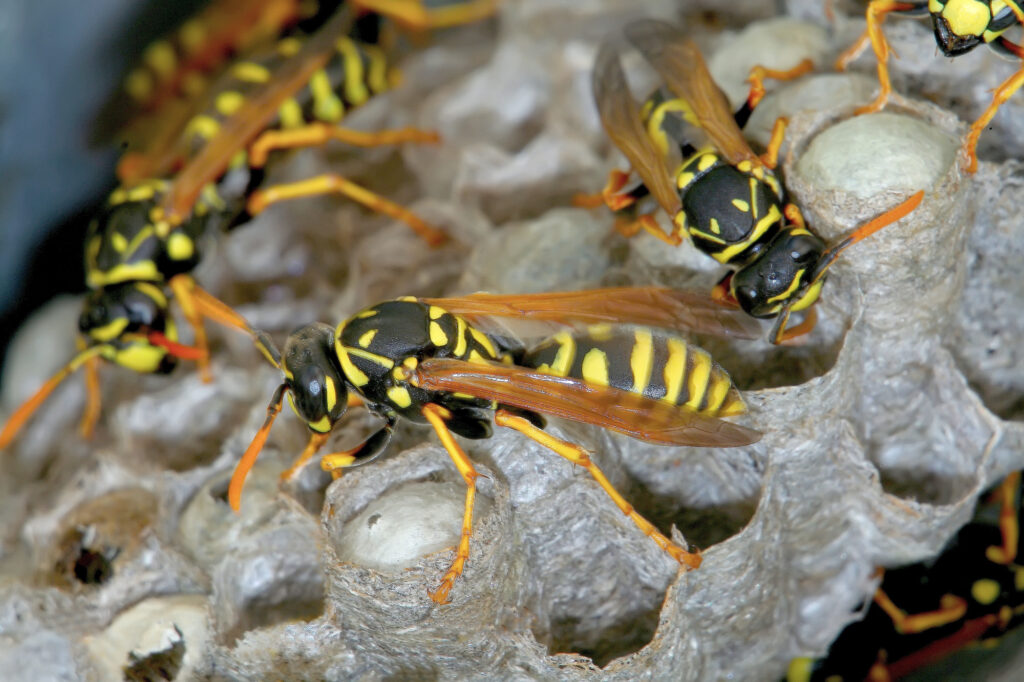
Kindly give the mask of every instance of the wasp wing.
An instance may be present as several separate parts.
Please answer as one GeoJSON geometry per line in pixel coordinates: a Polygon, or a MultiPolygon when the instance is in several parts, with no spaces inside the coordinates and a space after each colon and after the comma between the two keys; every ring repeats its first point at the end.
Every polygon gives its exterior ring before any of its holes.
{"type": "Polygon", "coordinates": [[[512,295],[477,293],[465,297],[422,299],[475,322],[481,317],[502,317],[570,326],[607,323],[628,324],[689,331],[703,334],[748,339],[760,338],[763,330],[757,321],[741,311],[722,306],[706,295],[663,287],[650,286],[646,287],[615,287],[569,292],[553,292],[512,295]]]}
{"type": "Polygon", "coordinates": [[[335,48],[335,43],[352,22],[349,12],[338,12],[302,46],[298,52],[281,66],[271,79],[243,103],[241,107],[222,124],[218,132],[186,165],[176,177],[163,203],[164,212],[172,222],[187,215],[204,185],[217,179],[226,169],[235,153],[243,149],[257,137],[277,114],[282,104],[304,86],[316,71],[326,64],[335,48]]]}
{"type": "Polygon", "coordinates": [[[661,206],[671,217],[681,209],[681,204],[663,157],[647,133],[638,109],[632,98],[619,58],[617,50],[611,43],[605,42],[597,54],[592,76],[592,87],[599,115],[605,130],[617,148],[625,155],[644,184],[661,206]]]}
{"type": "Polygon", "coordinates": [[[752,444],[760,439],[760,432],[724,420],[699,414],[687,409],[614,388],[596,385],[577,379],[550,375],[525,367],[494,364],[480,364],[446,358],[430,358],[421,362],[412,373],[412,382],[423,389],[462,393],[516,407],[574,421],[598,426],[649,442],[665,445],[712,447],[732,447],[752,444]]]}
{"type": "Polygon", "coordinates": [[[745,160],[759,164],[759,159],[749,146],[736,122],[728,101],[714,81],[696,44],[689,40],[682,40],[675,26],[656,20],[642,20],[628,25],[624,30],[629,41],[649,61],[673,92],[689,104],[700,128],[707,133],[723,156],[733,165],[745,160]]]}

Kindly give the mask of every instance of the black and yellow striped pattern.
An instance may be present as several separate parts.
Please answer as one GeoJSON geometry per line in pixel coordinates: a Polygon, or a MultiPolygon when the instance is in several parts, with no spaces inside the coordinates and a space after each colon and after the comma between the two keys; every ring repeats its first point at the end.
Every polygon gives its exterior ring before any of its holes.
{"type": "Polygon", "coordinates": [[[726,417],[746,412],[743,400],[728,375],[705,350],[688,343],[682,338],[646,328],[630,328],[602,325],[590,327],[586,332],[561,332],[529,351],[519,364],[553,375],[580,379],[596,385],[612,387],[714,417],[726,417]]]}
{"type": "Polygon", "coordinates": [[[495,407],[491,402],[457,394],[438,394],[412,386],[405,378],[402,370],[415,368],[420,358],[431,357],[453,358],[470,362],[512,362],[512,357],[498,342],[469,324],[466,320],[435,305],[429,305],[410,297],[379,304],[360,312],[339,325],[335,333],[335,350],[345,376],[351,384],[368,402],[386,406],[408,418],[422,422],[422,405],[432,402],[448,406],[454,401],[472,407],[495,407]]]}

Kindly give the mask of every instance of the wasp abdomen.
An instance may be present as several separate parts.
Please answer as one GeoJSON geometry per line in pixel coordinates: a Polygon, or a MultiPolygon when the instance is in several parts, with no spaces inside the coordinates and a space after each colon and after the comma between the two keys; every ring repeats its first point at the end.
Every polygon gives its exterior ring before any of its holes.
{"type": "Polygon", "coordinates": [[[619,328],[601,325],[580,333],[561,332],[528,352],[520,364],[554,375],[576,378],[599,385],[615,388],[690,409],[709,416],[728,416],[743,413],[746,407],[729,376],[706,351],[675,336],[644,328],[619,328]]]}

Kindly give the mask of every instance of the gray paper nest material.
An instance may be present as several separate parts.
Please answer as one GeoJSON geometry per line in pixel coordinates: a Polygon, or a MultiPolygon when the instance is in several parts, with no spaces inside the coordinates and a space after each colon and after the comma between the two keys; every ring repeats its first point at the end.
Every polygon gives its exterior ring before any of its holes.
{"type": "MultiPolygon", "coordinates": [[[[912,562],[935,553],[969,516],[980,491],[1024,463],[1024,363],[1020,342],[1024,317],[1019,207],[1024,204],[1024,165],[983,163],[975,178],[961,177],[954,152],[963,126],[939,107],[897,98],[884,116],[846,120],[853,105],[871,95],[872,80],[826,73],[773,89],[751,129],[758,138],[779,112],[791,116],[783,165],[789,190],[818,234],[833,240],[922,187],[928,196],[913,216],[853,247],[835,267],[825,288],[819,329],[800,347],[710,341],[709,348],[748,391],[749,423],[766,433],[760,444],[735,450],[664,449],[576,425],[554,422],[552,432],[587,445],[614,484],[649,518],[707,549],[701,569],[685,574],[622,515],[584,472],[510,431],[465,446],[482,474],[470,561],[447,607],[427,599],[451,560],[450,551],[408,556],[389,544],[386,569],[373,554],[374,524],[413,526],[405,490],[421,501],[412,546],[453,543],[461,521],[462,480],[427,428],[402,428],[390,457],[334,482],[313,466],[279,490],[277,474],[304,444],[304,429],[284,414],[248,482],[241,517],[224,503],[227,476],[259,425],[277,377],[239,337],[215,331],[214,383],[203,387],[192,370],[144,379],[116,369],[104,373],[105,418],[95,443],[83,443],[74,431],[84,392],[73,380],[56,393],[8,455],[0,506],[4,518],[0,590],[0,668],[23,679],[103,679],[128,665],[177,667],[180,679],[776,679],[792,656],[821,654],[875,585],[874,567],[912,562]],[[113,578],[85,585],[68,572],[67,554],[85,548],[106,550],[113,578]],[[137,512],[98,522],[81,519],[104,505],[127,504],[137,512]]],[[[446,144],[345,161],[357,176],[450,230],[454,243],[430,252],[404,228],[340,202],[295,202],[226,238],[203,265],[199,277],[278,339],[312,317],[336,322],[364,305],[397,295],[459,293],[487,286],[513,292],[633,282],[709,287],[721,273],[687,245],[671,252],[646,235],[627,242],[611,235],[606,213],[566,208],[572,192],[596,190],[616,162],[593,113],[587,82],[597,41],[638,14],[632,1],[506,2],[492,59],[479,28],[461,29],[411,62],[404,85],[354,123],[372,129],[413,123],[445,130],[446,144]],[[285,243],[293,272],[255,271],[239,261],[272,262],[285,243]]],[[[745,27],[744,39],[706,27],[668,0],[645,7],[645,15],[688,19],[720,78],[744,72],[731,59],[779,67],[772,46],[787,43],[790,57],[811,56],[823,68],[842,46],[821,27],[774,20],[745,27]]],[[[55,369],[37,344],[70,334],[77,311],[65,305],[46,308],[11,353],[3,398],[9,410],[55,369]]],[[[959,101],[967,119],[988,97],[970,72],[938,82],[940,101],[959,101]]],[[[330,442],[340,450],[373,427],[355,414],[330,442]]],[[[741,3],[737,30],[765,3],[741,3]]],[[[316,154],[288,166],[300,174],[324,161],[316,154]]],[[[651,78],[632,56],[626,65],[636,83],[651,78]]],[[[990,148],[1003,138],[998,129],[983,136],[990,148]]]]}

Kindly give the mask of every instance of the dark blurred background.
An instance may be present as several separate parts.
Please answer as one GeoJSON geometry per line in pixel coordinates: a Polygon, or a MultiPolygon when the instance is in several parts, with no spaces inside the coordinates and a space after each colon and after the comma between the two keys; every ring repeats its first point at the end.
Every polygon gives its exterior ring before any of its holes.
{"type": "Polygon", "coordinates": [[[0,3],[0,364],[14,330],[36,309],[58,293],[84,291],[81,249],[83,236],[91,214],[115,185],[114,166],[118,151],[109,145],[89,143],[97,114],[149,41],[161,36],[206,3],[199,0],[6,0],[0,3]]]}

